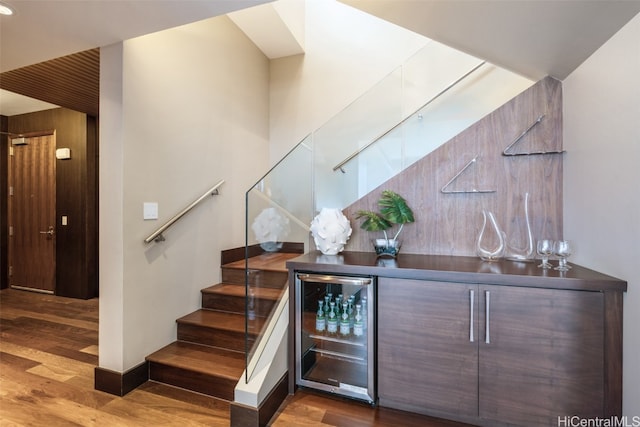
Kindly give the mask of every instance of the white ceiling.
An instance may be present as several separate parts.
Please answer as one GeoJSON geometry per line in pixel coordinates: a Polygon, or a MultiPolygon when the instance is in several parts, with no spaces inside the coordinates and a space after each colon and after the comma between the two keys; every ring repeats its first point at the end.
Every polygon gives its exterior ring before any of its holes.
{"type": "MultiPolygon", "coordinates": [[[[640,11],[640,0],[339,0],[433,39],[533,79],[550,75],[562,80],[640,11]]],[[[12,17],[0,17],[0,72],[6,71],[93,48],[104,46],[142,35],[193,22],[271,1],[266,0],[7,0],[1,0],[17,9],[12,17]]],[[[6,95],[0,94],[0,114],[4,114],[1,108],[6,95]]],[[[291,43],[290,33],[282,42],[291,43]]],[[[274,32],[262,32],[264,38],[274,32]]],[[[272,46],[278,40],[268,40],[272,46]]],[[[252,21],[260,25],[260,19],[252,21]]]]}
{"type": "Polygon", "coordinates": [[[532,79],[539,80],[548,75],[563,80],[622,27],[640,12],[640,0],[339,0],[345,3],[452,47],[532,79]]]}
{"type": "Polygon", "coordinates": [[[56,108],[58,107],[55,105],[4,90],[0,89],[0,114],[9,117],[15,115],[22,114],[56,108]]]}
{"type": "Polygon", "coordinates": [[[71,0],[2,0],[3,3],[11,5],[16,11],[15,15],[8,17],[4,16],[0,17],[0,72],[6,71],[93,48],[105,46],[128,39],[220,15],[273,0],[71,0]]]}

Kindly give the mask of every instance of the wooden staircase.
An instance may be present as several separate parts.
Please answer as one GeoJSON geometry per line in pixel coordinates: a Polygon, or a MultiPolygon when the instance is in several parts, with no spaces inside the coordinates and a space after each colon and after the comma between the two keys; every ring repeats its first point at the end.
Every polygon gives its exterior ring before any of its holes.
{"type": "MultiPolygon", "coordinates": [[[[178,387],[228,401],[233,401],[235,387],[242,375],[245,367],[245,262],[243,258],[222,265],[222,282],[201,290],[202,308],[177,320],[177,340],[147,357],[150,380],[178,387]]],[[[252,284],[251,289],[253,315],[250,318],[250,328],[259,332],[268,315],[287,285],[286,261],[301,254],[298,253],[262,253],[249,259],[249,277],[252,284]]]]}

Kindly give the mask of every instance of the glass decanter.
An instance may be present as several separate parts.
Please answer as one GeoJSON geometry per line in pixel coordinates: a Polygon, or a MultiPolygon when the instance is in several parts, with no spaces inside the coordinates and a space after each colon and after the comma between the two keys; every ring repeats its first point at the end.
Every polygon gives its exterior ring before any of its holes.
{"type": "Polygon", "coordinates": [[[483,217],[483,224],[476,243],[476,250],[479,257],[485,261],[495,261],[499,259],[503,256],[505,249],[505,236],[503,231],[501,231],[492,212],[484,210],[482,211],[483,217]],[[487,217],[494,231],[493,236],[486,236],[487,230],[487,217]],[[491,248],[484,245],[493,243],[496,247],[491,248]],[[489,240],[489,243],[485,243],[485,240],[489,240]]]}
{"type": "Polygon", "coordinates": [[[507,243],[506,250],[506,259],[514,261],[528,262],[533,260],[535,249],[529,214],[529,194],[527,191],[524,198],[524,208],[525,230],[526,234],[525,237],[526,243],[525,247],[516,247],[513,242],[507,243]]]}

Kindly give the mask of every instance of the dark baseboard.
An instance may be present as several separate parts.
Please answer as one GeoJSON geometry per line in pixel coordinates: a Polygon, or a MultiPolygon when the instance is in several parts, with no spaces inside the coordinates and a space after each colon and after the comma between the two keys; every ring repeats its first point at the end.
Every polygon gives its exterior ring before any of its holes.
{"type": "Polygon", "coordinates": [[[251,407],[235,402],[231,402],[230,409],[230,423],[231,427],[262,427],[266,426],[277,411],[282,403],[288,395],[288,373],[285,374],[258,408],[251,407]]]}
{"type": "Polygon", "coordinates": [[[123,396],[144,383],[149,380],[149,374],[148,361],[141,364],[128,370],[127,372],[121,373],[98,367],[95,368],[94,377],[94,389],[118,396],[123,396]]]}

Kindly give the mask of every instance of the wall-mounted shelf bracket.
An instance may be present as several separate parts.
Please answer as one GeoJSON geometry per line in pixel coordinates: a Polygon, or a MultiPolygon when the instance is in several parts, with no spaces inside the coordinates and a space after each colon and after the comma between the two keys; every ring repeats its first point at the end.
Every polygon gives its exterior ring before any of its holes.
{"type": "Polygon", "coordinates": [[[514,146],[528,133],[537,125],[544,119],[545,115],[543,114],[536,119],[536,121],[532,124],[525,130],[508,146],[503,150],[502,155],[505,156],[523,156],[536,155],[557,154],[561,154],[565,151],[550,150],[552,151],[539,151],[531,152],[513,153],[508,151],[514,146]]]}
{"type": "Polygon", "coordinates": [[[478,193],[495,193],[497,190],[479,190],[474,188],[470,190],[448,190],[447,188],[467,169],[473,164],[477,162],[479,154],[470,161],[450,180],[441,188],[441,192],[445,194],[455,194],[478,193]]]}

